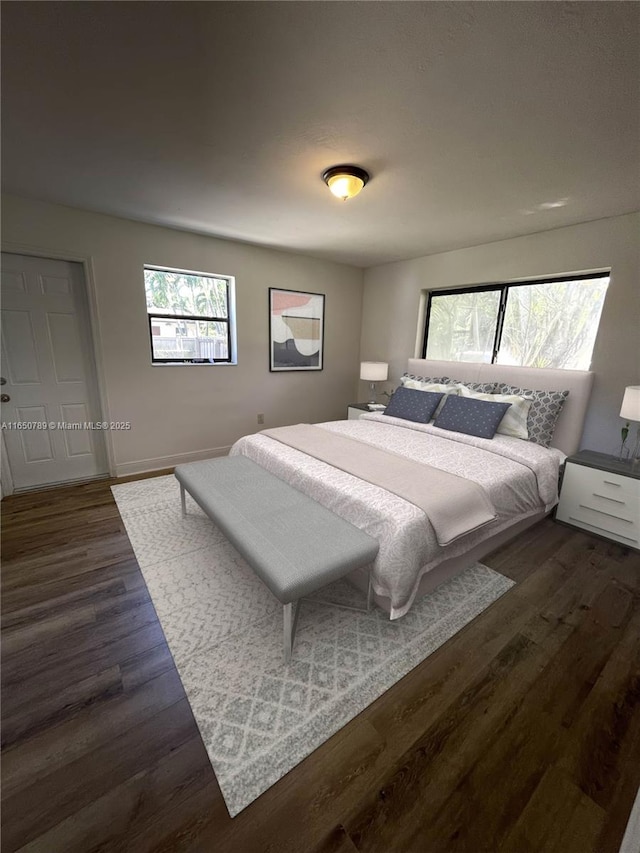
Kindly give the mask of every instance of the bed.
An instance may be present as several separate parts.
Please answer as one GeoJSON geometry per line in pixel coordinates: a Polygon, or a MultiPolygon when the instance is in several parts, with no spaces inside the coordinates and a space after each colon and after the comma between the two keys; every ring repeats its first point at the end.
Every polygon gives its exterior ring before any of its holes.
{"type": "Polygon", "coordinates": [[[481,487],[494,509],[493,519],[443,545],[434,525],[418,505],[372,482],[359,477],[263,433],[246,436],[234,444],[229,455],[243,454],[380,541],[379,555],[371,566],[352,575],[350,580],[365,589],[370,571],[376,603],[388,612],[393,620],[407,614],[415,600],[525,529],[543,518],[557,502],[558,474],[565,457],[578,449],[593,378],[591,372],[524,368],[496,365],[409,359],[406,373],[424,377],[448,376],[465,383],[501,383],[534,390],[570,391],[559,416],[549,449],[519,438],[497,435],[490,440],[376,413],[365,414],[362,418],[314,425],[320,430],[372,446],[383,452],[400,456],[419,467],[425,464],[456,478],[463,477],[481,487]]]}

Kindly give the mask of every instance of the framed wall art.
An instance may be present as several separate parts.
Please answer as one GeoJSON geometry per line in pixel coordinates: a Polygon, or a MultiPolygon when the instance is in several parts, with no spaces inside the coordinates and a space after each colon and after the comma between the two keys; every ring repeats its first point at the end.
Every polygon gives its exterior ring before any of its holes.
{"type": "Polygon", "coordinates": [[[323,370],[324,309],[325,295],[321,294],[269,288],[270,360],[270,371],[275,372],[284,371],[323,370]]]}

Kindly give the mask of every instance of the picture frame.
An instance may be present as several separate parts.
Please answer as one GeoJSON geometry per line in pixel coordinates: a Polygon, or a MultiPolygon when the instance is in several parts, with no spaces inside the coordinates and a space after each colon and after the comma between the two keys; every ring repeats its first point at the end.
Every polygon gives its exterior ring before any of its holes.
{"type": "Polygon", "coordinates": [[[310,371],[323,369],[325,294],[273,288],[269,287],[269,371],[274,372],[310,371]]]}

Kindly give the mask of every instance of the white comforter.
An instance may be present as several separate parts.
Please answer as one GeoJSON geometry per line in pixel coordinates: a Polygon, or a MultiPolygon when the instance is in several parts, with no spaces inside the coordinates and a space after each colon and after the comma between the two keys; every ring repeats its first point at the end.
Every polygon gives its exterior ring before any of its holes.
{"type": "Polygon", "coordinates": [[[412,604],[421,576],[446,559],[457,556],[511,524],[553,506],[557,501],[558,470],[565,457],[559,450],[543,448],[530,442],[499,435],[490,440],[473,437],[374,413],[356,420],[340,421],[316,425],[473,480],[485,489],[499,516],[492,523],[446,547],[438,546],[433,528],[422,510],[393,494],[261,434],[246,436],[234,444],[229,455],[243,454],[380,541],[379,554],[373,566],[373,585],[376,593],[391,598],[391,619],[404,615],[412,604]]]}

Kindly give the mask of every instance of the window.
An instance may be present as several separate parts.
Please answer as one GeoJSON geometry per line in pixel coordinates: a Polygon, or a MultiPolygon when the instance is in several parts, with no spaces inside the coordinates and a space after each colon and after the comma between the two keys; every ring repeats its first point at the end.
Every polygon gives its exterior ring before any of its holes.
{"type": "Polygon", "coordinates": [[[430,292],[428,297],[423,354],[425,358],[455,361],[488,362],[509,365],[587,370],[590,363],[609,278],[608,274],[598,273],[575,277],[483,286],[430,292]]]}
{"type": "Polygon", "coordinates": [[[233,313],[234,279],[230,277],[144,266],[144,275],[146,299],[151,343],[152,363],[210,364],[221,363],[235,363],[235,334],[233,313]]]}

